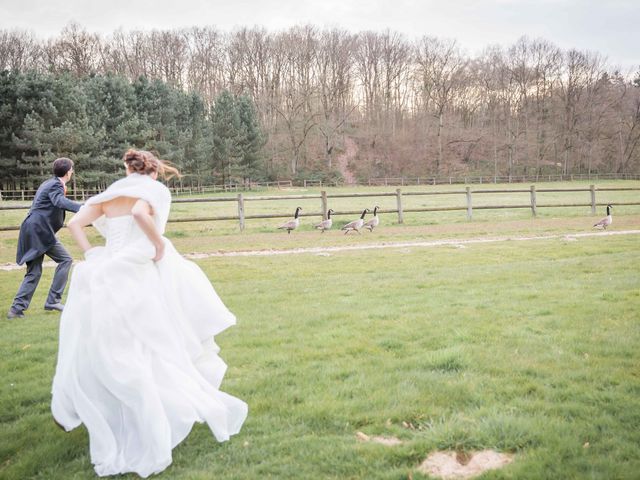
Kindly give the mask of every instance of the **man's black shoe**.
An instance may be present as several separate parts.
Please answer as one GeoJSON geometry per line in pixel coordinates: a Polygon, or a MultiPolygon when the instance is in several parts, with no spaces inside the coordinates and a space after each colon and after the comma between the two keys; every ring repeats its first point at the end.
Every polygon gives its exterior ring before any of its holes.
{"type": "Polygon", "coordinates": [[[55,303],[51,304],[45,304],[44,309],[48,311],[50,311],[54,310],[62,312],[64,308],[64,305],[61,303],[55,303]]]}
{"type": "Polygon", "coordinates": [[[22,318],[24,317],[24,313],[21,311],[16,311],[12,309],[11,308],[7,314],[7,318],[9,319],[22,318]]]}

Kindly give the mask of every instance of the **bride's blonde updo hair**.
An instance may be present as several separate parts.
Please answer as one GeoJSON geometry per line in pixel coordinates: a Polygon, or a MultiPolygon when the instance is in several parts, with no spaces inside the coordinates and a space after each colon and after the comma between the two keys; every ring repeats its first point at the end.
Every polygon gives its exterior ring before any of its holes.
{"type": "Polygon", "coordinates": [[[180,172],[174,167],[167,162],[159,159],[152,152],[141,150],[129,149],[125,154],[123,159],[130,172],[146,175],[150,175],[156,173],[164,178],[168,179],[176,176],[181,177],[180,172]]]}

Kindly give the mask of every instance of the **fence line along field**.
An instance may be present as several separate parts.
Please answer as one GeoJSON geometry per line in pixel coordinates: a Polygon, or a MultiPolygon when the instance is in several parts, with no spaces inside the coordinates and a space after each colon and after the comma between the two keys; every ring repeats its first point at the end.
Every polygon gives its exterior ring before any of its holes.
{"type": "MultiPolygon", "coordinates": [[[[370,178],[363,182],[352,185],[385,186],[439,185],[466,184],[488,184],[556,182],[576,181],[640,180],[640,174],[620,174],[610,173],[608,174],[530,175],[505,176],[425,177],[392,177],[370,178]]],[[[339,187],[339,182],[328,182],[320,180],[304,180],[295,183],[289,180],[259,182],[204,185],[194,182],[193,176],[187,176],[177,180],[169,181],[169,188],[175,196],[188,196],[207,193],[258,191],[267,190],[271,188],[282,189],[296,186],[309,187],[339,187]]],[[[31,200],[35,194],[36,189],[25,189],[15,190],[1,189],[0,194],[0,199],[9,200],[31,200]]],[[[70,192],[70,196],[76,200],[85,198],[101,192],[101,188],[74,187],[70,192]]]]}
{"type": "MultiPolygon", "coordinates": [[[[332,229],[321,235],[313,226],[322,219],[321,189],[296,189],[280,192],[279,200],[256,200],[279,191],[245,193],[245,215],[263,215],[270,218],[245,219],[245,231],[240,234],[236,197],[229,201],[184,203],[180,201],[173,204],[170,220],[178,220],[169,224],[166,234],[182,253],[208,253],[216,251],[226,251],[354,245],[373,242],[398,242],[506,235],[536,236],[542,234],[578,233],[592,230],[593,224],[606,214],[605,205],[612,203],[614,219],[613,229],[633,230],[640,226],[640,181],[607,181],[596,185],[596,214],[592,215],[590,182],[576,182],[536,184],[537,215],[533,217],[530,208],[506,208],[486,210],[477,207],[488,205],[530,204],[531,190],[522,185],[501,185],[500,190],[513,190],[508,193],[489,193],[498,189],[493,185],[473,186],[473,191],[482,190],[483,194],[473,194],[472,220],[467,219],[466,198],[465,189],[459,186],[424,186],[404,187],[412,192],[416,191],[427,195],[403,195],[404,223],[398,224],[396,193],[387,187],[337,188],[327,189],[327,207],[335,210],[332,229]],[[380,226],[373,232],[345,235],[340,230],[341,226],[358,217],[363,208],[373,209],[376,205],[380,207],[380,226]],[[297,206],[303,207],[300,227],[289,236],[276,227],[292,217],[297,206]],[[204,216],[209,217],[229,216],[230,220],[185,222],[179,220],[204,216]],[[549,204],[583,204],[575,207],[545,207],[549,204]],[[438,211],[414,212],[410,210],[427,208],[438,211]],[[549,189],[561,190],[557,192],[543,191],[549,189]],[[446,194],[432,195],[436,191],[446,194]],[[393,195],[375,196],[387,193],[393,195]]],[[[0,231],[0,264],[14,263],[18,231],[0,231]]],[[[19,225],[27,213],[24,209],[0,209],[0,229],[19,225]]],[[[65,228],[58,234],[75,258],[82,258],[65,228]]],[[[24,202],[2,201],[0,207],[29,206],[24,202]]],[[[102,240],[94,229],[88,229],[92,242],[99,244],[102,240]]],[[[213,196],[207,195],[189,197],[195,201],[213,196]]],[[[221,199],[228,198],[229,194],[220,194],[212,198],[221,199]]]]}
{"type": "MultiPolygon", "coordinates": [[[[584,238],[558,238],[534,241],[469,244],[465,247],[404,248],[263,257],[215,257],[197,260],[238,319],[238,325],[216,338],[230,367],[221,388],[248,401],[250,413],[242,433],[223,444],[216,444],[206,427],[199,426],[174,452],[174,463],[163,476],[173,479],[343,478],[364,479],[427,478],[416,469],[431,451],[452,450],[463,454],[487,448],[514,455],[512,463],[485,478],[634,478],[640,469],[637,449],[640,442],[640,375],[640,331],[637,324],[640,307],[640,243],[637,235],[606,235],[584,238]],[[391,447],[360,440],[361,434],[394,438],[401,442],[391,447]]],[[[58,315],[40,311],[47,289],[39,289],[25,320],[0,323],[1,414],[0,477],[6,479],[95,478],[89,461],[87,432],[82,427],[66,434],[54,426],[49,410],[50,390],[57,349],[58,315]]],[[[230,238],[252,238],[253,242],[289,240],[310,244],[310,239],[331,239],[332,243],[372,241],[373,235],[347,237],[307,230],[296,236],[280,233],[226,235],[230,238]]],[[[441,237],[479,235],[482,222],[475,220],[451,225],[431,225],[441,237]]],[[[0,272],[0,300],[7,306],[22,277],[22,271],[0,272]]],[[[576,230],[581,217],[562,217],[524,221],[549,231],[561,228],[576,230]]],[[[638,226],[638,215],[622,216],[625,226],[638,226]]],[[[506,220],[499,223],[514,231],[523,222],[506,220]]],[[[208,236],[211,249],[226,236],[208,236]]],[[[173,240],[188,242],[197,229],[173,240]]],[[[44,270],[43,286],[51,280],[52,269],[44,270]]],[[[388,226],[419,232],[424,227],[388,226]]]]}
{"type": "MultiPolygon", "coordinates": [[[[465,211],[468,221],[481,210],[527,210],[535,217],[545,209],[560,208],[590,207],[590,214],[595,216],[597,207],[613,203],[617,205],[640,206],[640,181],[618,181],[597,185],[583,185],[578,182],[532,185],[526,189],[519,185],[461,187],[455,186],[422,187],[416,186],[391,191],[384,187],[367,187],[354,191],[352,187],[323,190],[297,189],[301,193],[269,195],[253,192],[240,193],[235,196],[223,195],[205,195],[174,199],[172,223],[228,221],[236,220],[240,230],[244,230],[248,221],[287,218],[295,208],[294,204],[304,204],[302,217],[326,217],[327,208],[332,208],[336,217],[358,214],[366,205],[373,211],[373,204],[380,205],[381,213],[395,213],[397,223],[405,223],[405,214],[465,211]]],[[[0,230],[17,230],[20,222],[11,220],[21,216],[6,213],[28,209],[28,204],[24,202],[3,201],[0,205],[1,222],[0,230]]]]}

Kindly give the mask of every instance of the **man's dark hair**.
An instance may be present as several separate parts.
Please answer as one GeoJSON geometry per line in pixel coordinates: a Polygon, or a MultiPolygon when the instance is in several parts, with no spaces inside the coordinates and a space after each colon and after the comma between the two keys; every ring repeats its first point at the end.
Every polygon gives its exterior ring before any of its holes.
{"type": "Polygon", "coordinates": [[[53,163],[53,172],[56,177],[62,177],[67,174],[67,173],[74,165],[71,159],[64,157],[56,159],[53,163]]]}

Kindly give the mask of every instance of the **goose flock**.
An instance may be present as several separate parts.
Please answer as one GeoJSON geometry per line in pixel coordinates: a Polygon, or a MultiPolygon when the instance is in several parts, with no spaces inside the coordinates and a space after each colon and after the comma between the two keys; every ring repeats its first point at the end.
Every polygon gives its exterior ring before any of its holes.
{"type": "MultiPolygon", "coordinates": [[[[341,228],[345,235],[351,232],[357,232],[359,235],[361,229],[368,229],[371,233],[380,223],[380,218],[377,213],[380,207],[376,205],[373,209],[373,217],[365,222],[365,215],[371,211],[367,207],[363,210],[359,218],[349,222],[341,228]]],[[[294,214],[294,218],[276,228],[286,230],[288,234],[299,227],[300,223],[299,213],[303,208],[297,207],[294,214]]],[[[333,224],[332,214],[335,213],[333,209],[328,209],[326,219],[312,226],[318,230],[322,233],[332,228],[333,224]]],[[[613,208],[610,204],[606,206],[607,216],[603,218],[593,225],[594,228],[601,228],[605,230],[613,223],[611,212],[613,208]]]]}
{"type": "MultiPolygon", "coordinates": [[[[362,228],[368,229],[371,232],[381,223],[378,215],[379,206],[375,206],[373,210],[373,218],[365,222],[365,215],[371,211],[366,207],[361,213],[360,218],[347,223],[341,229],[346,234],[350,232],[357,232],[359,235],[362,228]]],[[[301,207],[297,207],[294,214],[294,218],[277,227],[278,229],[285,230],[290,234],[290,232],[298,228],[300,224],[299,214],[302,209],[301,207]]],[[[332,228],[333,224],[332,214],[335,213],[333,209],[328,209],[326,219],[318,223],[313,225],[313,227],[322,233],[332,228]]]]}

